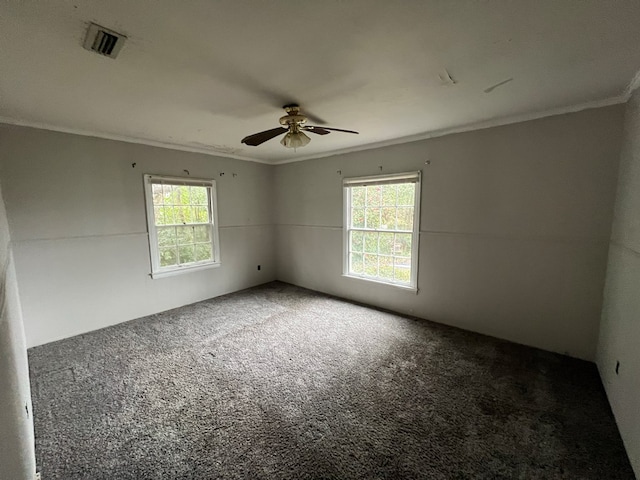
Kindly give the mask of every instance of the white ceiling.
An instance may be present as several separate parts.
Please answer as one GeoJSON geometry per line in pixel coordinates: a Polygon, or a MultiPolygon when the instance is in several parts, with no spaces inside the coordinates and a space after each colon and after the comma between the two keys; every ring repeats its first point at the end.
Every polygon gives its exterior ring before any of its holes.
{"type": "Polygon", "coordinates": [[[322,1],[260,0],[185,1],[78,0],[3,0],[0,12],[0,121],[150,143],[158,143],[221,155],[276,163],[408,140],[488,122],[504,122],[582,106],[620,102],[640,63],[640,3],[636,0],[421,1],[327,0],[322,1]],[[297,102],[333,127],[360,130],[360,136],[337,133],[321,137],[313,134],[311,144],[295,152],[280,146],[278,137],[258,147],[247,147],[239,141],[248,134],[276,127],[282,103],[297,102]],[[129,36],[117,60],[105,58],[81,48],[88,22],[94,22],[129,36]],[[457,84],[445,85],[439,78],[446,68],[457,84]],[[488,93],[483,90],[510,78],[514,79],[488,93]]]}

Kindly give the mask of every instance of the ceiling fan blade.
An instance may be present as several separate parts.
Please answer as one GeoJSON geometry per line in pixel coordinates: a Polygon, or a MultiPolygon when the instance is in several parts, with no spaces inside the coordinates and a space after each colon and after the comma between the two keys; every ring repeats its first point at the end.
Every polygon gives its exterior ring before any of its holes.
{"type": "Polygon", "coordinates": [[[336,131],[346,133],[359,134],[359,132],[350,130],[340,129],[336,128],[324,127],[308,126],[308,128],[315,129],[320,129],[330,131],[336,131]]]}
{"type": "Polygon", "coordinates": [[[286,128],[280,127],[276,128],[257,133],[246,137],[242,139],[241,143],[252,146],[257,146],[275,137],[288,131],[286,128]]]}
{"type": "Polygon", "coordinates": [[[324,128],[315,126],[306,126],[301,129],[320,135],[326,135],[330,133],[332,133],[324,128]]]}

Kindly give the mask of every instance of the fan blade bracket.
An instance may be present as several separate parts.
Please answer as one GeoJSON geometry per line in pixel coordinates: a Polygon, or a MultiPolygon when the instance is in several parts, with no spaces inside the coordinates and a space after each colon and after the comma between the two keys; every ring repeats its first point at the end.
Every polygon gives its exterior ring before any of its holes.
{"type": "Polygon", "coordinates": [[[332,132],[329,132],[331,131],[325,129],[325,128],[314,126],[306,126],[301,129],[320,135],[326,135],[332,132]]]}

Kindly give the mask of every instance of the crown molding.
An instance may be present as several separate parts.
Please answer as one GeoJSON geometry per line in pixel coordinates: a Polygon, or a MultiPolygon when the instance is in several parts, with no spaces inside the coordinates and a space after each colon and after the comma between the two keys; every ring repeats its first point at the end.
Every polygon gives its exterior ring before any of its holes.
{"type": "Polygon", "coordinates": [[[638,70],[633,78],[625,90],[625,95],[628,101],[629,97],[630,98],[634,91],[640,87],[640,70],[638,70]]]}
{"type": "Polygon", "coordinates": [[[0,124],[5,124],[39,129],[104,139],[144,145],[174,150],[205,154],[207,155],[265,164],[272,164],[272,162],[238,155],[231,154],[211,148],[198,147],[142,138],[113,134],[92,131],[58,126],[50,124],[30,121],[0,116],[0,124]]]}
{"type": "Polygon", "coordinates": [[[532,113],[510,116],[443,129],[374,143],[347,148],[335,151],[276,161],[270,162],[275,165],[279,165],[345,154],[413,142],[459,133],[467,132],[518,123],[555,116],[625,103],[629,98],[626,93],[622,95],[606,99],[532,113]]]}
{"type": "Polygon", "coordinates": [[[403,137],[342,149],[297,157],[293,159],[286,159],[270,161],[226,153],[213,148],[197,147],[153,140],[58,126],[50,124],[23,120],[0,116],[0,123],[92,137],[182,151],[271,165],[279,165],[328,157],[413,142],[459,133],[467,132],[518,123],[560,115],[625,103],[631,95],[640,85],[640,70],[635,76],[622,95],[601,100],[536,112],[499,118],[403,137]]]}

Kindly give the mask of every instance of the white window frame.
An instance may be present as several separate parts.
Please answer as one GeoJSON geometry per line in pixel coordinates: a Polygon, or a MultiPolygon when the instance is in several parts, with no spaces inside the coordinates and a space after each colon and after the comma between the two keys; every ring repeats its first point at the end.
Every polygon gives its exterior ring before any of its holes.
{"type": "Polygon", "coordinates": [[[343,276],[412,291],[418,293],[418,266],[420,221],[421,187],[421,171],[348,178],[343,178],[343,205],[344,209],[343,218],[343,276]],[[365,231],[389,232],[393,230],[385,229],[357,228],[351,228],[351,199],[349,193],[349,187],[363,186],[375,184],[383,185],[403,183],[403,179],[416,184],[414,199],[414,211],[411,252],[411,272],[409,285],[386,281],[382,279],[350,272],[350,257],[349,252],[350,248],[349,239],[351,230],[365,231]]]}
{"type": "Polygon", "coordinates": [[[205,269],[218,267],[221,265],[220,256],[218,222],[216,181],[211,179],[202,179],[187,177],[178,177],[144,174],[144,180],[145,200],[151,264],[151,277],[155,279],[205,269]],[[175,185],[203,186],[209,188],[209,223],[201,225],[210,225],[212,234],[212,251],[213,259],[202,262],[165,267],[161,267],[157,232],[155,221],[152,186],[155,183],[163,183],[175,185]]]}

